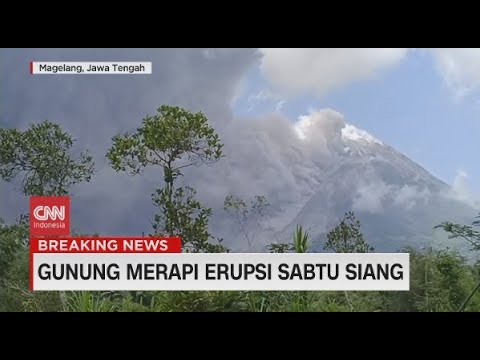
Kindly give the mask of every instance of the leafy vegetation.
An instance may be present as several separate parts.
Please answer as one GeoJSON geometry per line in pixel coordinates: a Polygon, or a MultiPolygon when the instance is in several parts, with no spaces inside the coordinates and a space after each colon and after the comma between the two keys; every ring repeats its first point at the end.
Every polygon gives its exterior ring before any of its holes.
{"type": "Polygon", "coordinates": [[[373,252],[374,248],[367,244],[360,229],[361,225],[359,220],[357,220],[353,211],[349,211],[344,216],[340,223],[327,234],[327,240],[324,246],[324,250],[329,250],[338,253],[364,253],[373,252]]]}
{"type": "Polygon", "coordinates": [[[227,250],[220,244],[212,244],[209,240],[216,240],[208,231],[208,224],[211,213],[211,209],[203,207],[201,203],[195,199],[196,190],[190,187],[175,187],[178,178],[183,176],[182,169],[187,167],[213,164],[223,156],[222,151],[223,146],[216,131],[208,124],[208,120],[202,112],[193,113],[178,107],[163,105],[157,110],[157,114],[153,116],[145,116],[140,127],[132,134],[127,133],[113,137],[113,144],[106,155],[113,169],[135,175],[140,174],[148,167],[160,167],[163,171],[163,186],[155,190],[152,196],[153,203],[159,210],[154,219],[154,234],[164,236],[182,236],[183,248],[190,252],[222,252],[227,250]]]}
{"type": "Polygon", "coordinates": [[[0,129],[0,177],[5,181],[11,182],[18,177],[22,176],[21,191],[26,195],[66,195],[71,187],[77,183],[90,181],[94,171],[93,157],[87,152],[82,152],[75,156],[72,148],[74,141],[70,135],[62,130],[60,126],[49,121],[44,121],[38,124],[31,124],[27,130],[23,131],[15,129],[0,129]]]}
{"type": "Polygon", "coordinates": [[[480,228],[480,213],[474,222],[470,225],[455,224],[447,221],[443,222],[434,228],[440,228],[449,233],[449,237],[453,239],[461,238],[466,241],[470,244],[473,251],[480,251],[480,231],[475,228],[480,228]]]}
{"type": "Polygon", "coordinates": [[[265,216],[265,210],[270,204],[265,196],[256,195],[253,200],[251,200],[249,205],[245,201],[238,197],[233,195],[229,195],[225,198],[224,205],[224,209],[233,219],[240,229],[248,244],[249,250],[252,246],[260,224],[261,219],[265,216]]]}
{"type": "MultiPolygon", "coordinates": [[[[220,311],[252,311],[259,312],[288,311],[387,312],[392,311],[415,312],[460,311],[480,311],[480,264],[472,264],[459,254],[450,250],[425,250],[405,249],[411,256],[410,274],[411,290],[407,292],[317,292],[293,291],[263,292],[259,291],[149,292],[28,292],[28,217],[21,216],[13,225],[0,221],[0,311],[79,311],[83,312],[220,311]]],[[[209,231],[208,222],[212,210],[204,207],[196,198],[196,189],[179,186],[177,179],[183,175],[182,169],[189,166],[211,164],[221,159],[223,145],[204,115],[169,106],[162,106],[155,116],[147,116],[135,133],[115,136],[107,157],[115,170],[138,176],[147,166],[163,170],[163,182],[151,197],[159,212],[154,218],[153,233],[182,236],[187,251],[198,252],[229,251],[220,244],[211,243],[214,238],[209,231]]],[[[67,195],[71,187],[80,182],[89,181],[93,172],[93,159],[85,152],[75,158],[71,152],[72,138],[56,124],[44,122],[23,131],[0,128],[0,176],[5,181],[11,181],[23,174],[21,192],[26,195],[67,195]]],[[[342,220],[325,236],[324,250],[336,252],[374,252],[362,234],[360,222],[353,212],[347,212],[342,220]]],[[[232,194],[225,199],[225,209],[239,227],[251,247],[261,219],[269,203],[265,197],[257,196],[248,203],[232,194]]],[[[449,233],[452,238],[462,238],[470,243],[473,251],[480,250],[480,217],[470,226],[445,222],[437,226],[449,233]]],[[[309,234],[298,224],[289,243],[270,245],[270,251],[277,253],[293,252],[304,253],[309,251],[309,234]]]]}

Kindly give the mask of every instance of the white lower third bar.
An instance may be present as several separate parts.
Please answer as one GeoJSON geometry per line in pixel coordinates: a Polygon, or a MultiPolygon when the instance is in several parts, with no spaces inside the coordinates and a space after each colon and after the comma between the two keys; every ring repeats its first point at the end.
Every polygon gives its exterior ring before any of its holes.
{"type": "Polygon", "coordinates": [[[152,74],[152,62],[44,62],[32,61],[30,64],[30,73],[36,75],[55,75],[59,74],[80,75],[111,74],[121,74],[125,75],[144,74],[152,74]]]}
{"type": "Polygon", "coordinates": [[[33,253],[31,279],[32,290],[49,290],[58,291],[85,290],[100,291],[104,290],[175,291],[189,290],[200,291],[208,290],[223,291],[291,291],[408,291],[410,287],[409,262],[409,254],[404,253],[400,254],[312,254],[271,254],[267,253],[245,254],[241,253],[211,254],[176,253],[172,254],[137,253],[123,253],[119,254],[99,253],[94,254],[80,253],[33,253]]]}

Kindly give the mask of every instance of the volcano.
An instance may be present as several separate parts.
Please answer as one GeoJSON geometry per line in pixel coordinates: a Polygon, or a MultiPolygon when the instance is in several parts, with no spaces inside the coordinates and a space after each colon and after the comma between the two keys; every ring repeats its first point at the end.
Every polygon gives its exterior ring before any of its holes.
{"type": "Polygon", "coordinates": [[[441,230],[434,230],[434,226],[445,220],[469,224],[476,215],[479,205],[461,200],[452,187],[434,176],[415,162],[375,137],[345,121],[342,115],[328,108],[303,117],[293,123],[276,118],[255,122],[233,131],[237,139],[235,148],[230,148],[227,159],[218,171],[223,175],[208,182],[244,197],[251,197],[254,193],[267,195],[270,205],[263,219],[247,224],[247,229],[255,238],[252,245],[247,244],[245,237],[232,220],[225,216],[217,204],[213,224],[229,246],[235,251],[265,251],[270,243],[291,242],[295,227],[301,225],[310,232],[312,251],[322,251],[327,232],[340,222],[345,212],[354,210],[366,239],[379,252],[395,252],[410,246],[419,249],[431,247],[450,247],[468,254],[468,245],[460,240],[452,240],[441,230]]]}

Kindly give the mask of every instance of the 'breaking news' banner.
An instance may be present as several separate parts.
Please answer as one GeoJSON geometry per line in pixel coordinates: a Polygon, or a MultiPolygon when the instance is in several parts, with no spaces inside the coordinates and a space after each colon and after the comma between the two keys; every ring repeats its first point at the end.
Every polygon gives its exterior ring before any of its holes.
{"type": "Polygon", "coordinates": [[[119,239],[107,238],[71,239],[32,239],[31,256],[31,288],[36,291],[43,290],[65,291],[74,290],[115,290],[119,291],[136,290],[280,290],[378,290],[405,291],[409,290],[409,254],[384,254],[380,253],[364,254],[300,254],[294,253],[276,254],[256,253],[252,254],[232,253],[211,254],[175,253],[181,251],[180,239],[172,238],[123,238],[119,239]],[[81,240],[87,240],[82,250],[81,240]]]}
{"type": "MultiPolygon", "coordinates": [[[[97,264],[98,255],[109,254],[113,258],[118,255],[112,254],[124,254],[129,258],[143,254],[154,256],[164,253],[180,253],[182,249],[181,238],[177,237],[52,237],[48,238],[30,237],[30,290],[49,290],[40,288],[36,286],[46,279],[39,271],[45,271],[48,266],[52,269],[50,283],[58,283],[60,278],[63,284],[71,282],[72,276],[78,280],[73,282],[77,284],[79,279],[81,284],[88,280],[101,280],[100,283],[110,280],[109,272],[112,266],[97,264]],[[62,259],[58,264],[63,264],[56,266],[58,259],[62,259]],[[42,258],[49,259],[45,262],[42,258]],[[99,274],[99,269],[104,272],[99,274]],[[35,279],[39,278],[40,282],[35,279]]],[[[53,290],[68,290],[66,289],[51,289],[53,290]]]]}

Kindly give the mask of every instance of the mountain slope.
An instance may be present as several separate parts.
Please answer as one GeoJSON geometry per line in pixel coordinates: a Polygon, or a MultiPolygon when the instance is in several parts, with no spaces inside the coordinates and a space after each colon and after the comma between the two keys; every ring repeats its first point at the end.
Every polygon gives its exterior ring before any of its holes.
{"type": "MultiPolygon", "coordinates": [[[[364,131],[344,122],[342,115],[330,110],[324,110],[302,118],[291,127],[297,139],[289,139],[279,128],[286,126],[277,120],[275,129],[267,122],[250,127],[250,142],[244,144],[241,151],[236,147],[229,155],[232,159],[220,170],[224,175],[216,183],[235,193],[249,197],[255,194],[266,194],[272,204],[266,218],[260,224],[253,247],[249,247],[237,226],[216,207],[214,225],[234,251],[264,251],[269,243],[290,241],[296,224],[300,224],[309,229],[313,239],[313,250],[322,251],[326,233],[338,223],[345,212],[353,209],[361,222],[364,234],[377,251],[397,251],[407,246],[422,248],[430,246],[450,246],[465,251],[466,245],[459,240],[449,240],[441,230],[433,230],[434,226],[445,220],[469,223],[475,216],[477,210],[465,203],[457,200],[451,187],[435,177],[413,161],[364,131]],[[240,176],[238,169],[250,175],[240,176]]],[[[248,135],[238,130],[235,135],[245,142],[248,135]]],[[[253,234],[255,224],[251,223],[250,230],[253,234]]]]}

